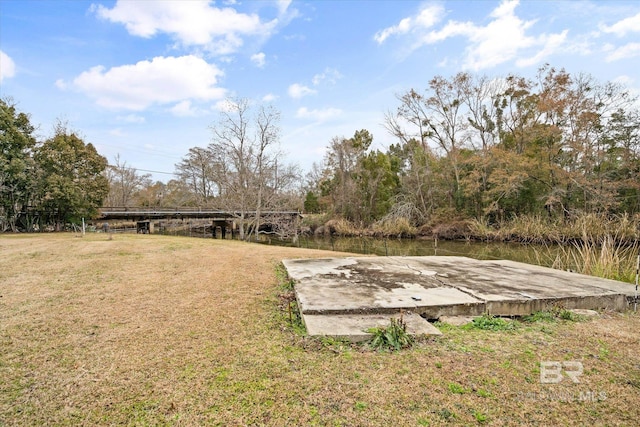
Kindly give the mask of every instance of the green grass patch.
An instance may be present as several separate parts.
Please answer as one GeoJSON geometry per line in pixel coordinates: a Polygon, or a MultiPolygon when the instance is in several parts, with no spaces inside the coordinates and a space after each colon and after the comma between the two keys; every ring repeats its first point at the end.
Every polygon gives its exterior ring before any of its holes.
{"type": "Polygon", "coordinates": [[[498,331],[508,331],[517,329],[518,326],[516,322],[512,321],[486,314],[475,319],[470,323],[463,326],[462,325],[462,329],[467,330],[471,330],[475,329],[479,330],[498,331]]]}
{"type": "Polygon", "coordinates": [[[470,392],[470,390],[459,384],[454,382],[449,382],[451,383],[448,383],[447,387],[451,393],[456,394],[465,394],[470,392]]]}
{"type": "Polygon", "coordinates": [[[552,309],[535,312],[530,315],[524,316],[520,319],[524,322],[529,323],[541,322],[552,323],[562,320],[573,322],[579,322],[587,320],[587,317],[573,312],[567,309],[561,307],[557,307],[552,309]]]}

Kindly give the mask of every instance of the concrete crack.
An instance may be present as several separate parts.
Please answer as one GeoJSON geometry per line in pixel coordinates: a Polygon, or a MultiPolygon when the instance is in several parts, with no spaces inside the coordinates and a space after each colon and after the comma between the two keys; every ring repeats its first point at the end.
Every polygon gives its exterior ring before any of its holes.
{"type": "Polygon", "coordinates": [[[460,292],[480,301],[486,304],[487,300],[481,298],[470,291],[462,289],[454,285],[448,283],[438,278],[438,274],[436,273],[435,277],[434,275],[436,281],[444,287],[455,289],[460,292]]]}

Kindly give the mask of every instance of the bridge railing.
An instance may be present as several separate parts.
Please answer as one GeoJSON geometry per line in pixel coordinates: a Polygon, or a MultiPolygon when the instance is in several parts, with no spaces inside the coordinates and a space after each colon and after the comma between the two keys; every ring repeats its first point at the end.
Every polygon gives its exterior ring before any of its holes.
{"type": "Polygon", "coordinates": [[[164,207],[160,208],[148,207],[132,207],[110,206],[100,207],[99,210],[101,212],[113,212],[117,213],[132,212],[166,212],[170,213],[183,212],[215,212],[221,210],[214,208],[190,207],[182,207],[168,208],[164,207]]]}
{"type": "MultiPolygon", "coordinates": [[[[189,216],[191,215],[201,217],[205,216],[238,217],[241,215],[241,211],[226,210],[222,210],[214,208],[192,207],[159,208],[147,207],[126,207],[117,206],[113,207],[103,207],[98,210],[101,218],[114,218],[119,217],[123,218],[141,216],[189,216]]],[[[262,211],[261,216],[275,215],[296,216],[300,216],[299,211],[262,211]]],[[[246,211],[245,215],[249,217],[256,215],[257,211],[246,211]]]]}

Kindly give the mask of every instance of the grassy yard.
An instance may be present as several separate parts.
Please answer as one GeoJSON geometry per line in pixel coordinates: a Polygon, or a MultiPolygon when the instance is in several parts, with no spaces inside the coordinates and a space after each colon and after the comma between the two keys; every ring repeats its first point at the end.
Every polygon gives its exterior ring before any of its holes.
{"type": "Polygon", "coordinates": [[[288,323],[288,314],[278,308],[281,280],[276,273],[280,259],[342,255],[332,252],[265,246],[229,241],[147,235],[116,235],[111,241],[102,233],[80,238],[72,234],[0,235],[0,425],[320,425],[343,426],[529,425],[636,425],[640,420],[640,315],[607,313],[595,320],[576,321],[546,318],[495,331],[442,326],[444,336],[420,340],[413,349],[393,353],[373,351],[337,343],[324,343],[297,335],[288,323]],[[585,369],[577,384],[566,377],[559,384],[540,384],[540,361],[580,361],[585,369]]]}

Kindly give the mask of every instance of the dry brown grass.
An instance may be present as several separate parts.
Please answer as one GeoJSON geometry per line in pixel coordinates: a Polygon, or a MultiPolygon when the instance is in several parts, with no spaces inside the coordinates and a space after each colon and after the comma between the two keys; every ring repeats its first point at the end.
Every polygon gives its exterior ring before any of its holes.
{"type": "Polygon", "coordinates": [[[342,425],[346,426],[463,425],[635,425],[640,418],[640,315],[605,314],[599,321],[522,324],[516,331],[488,332],[446,327],[444,337],[424,341],[412,350],[395,353],[379,353],[337,344],[324,346],[294,334],[277,308],[278,281],[275,269],[282,258],[332,256],[340,254],[312,250],[266,246],[228,241],[137,235],[117,235],[111,241],[99,233],[79,239],[70,234],[0,236],[0,425],[342,425]],[[556,385],[539,384],[539,362],[545,360],[580,360],[586,369],[579,385],[567,379],[556,385]],[[583,399],[592,395],[606,399],[583,399]]]}

